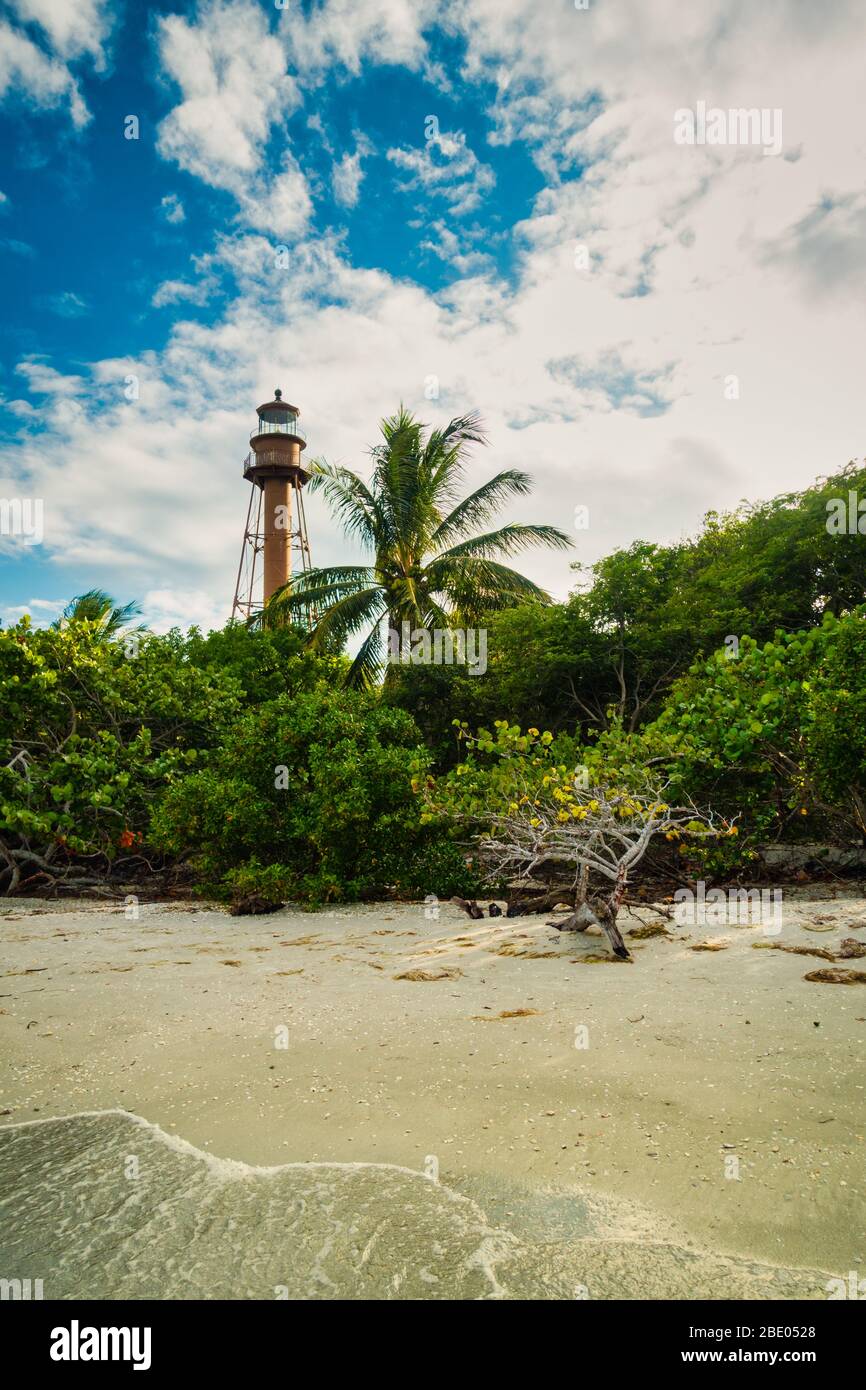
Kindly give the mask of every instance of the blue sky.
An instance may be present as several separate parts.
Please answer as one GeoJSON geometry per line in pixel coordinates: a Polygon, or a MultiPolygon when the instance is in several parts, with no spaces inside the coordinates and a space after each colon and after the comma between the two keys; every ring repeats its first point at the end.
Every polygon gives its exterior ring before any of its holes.
{"type": "MultiPolygon", "coordinates": [[[[62,371],[76,370],[82,360],[161,348],[172,328],[172,306],[151,303],[159,284],[189,278],[191,262],[209,246],[215,230],[231,229],[235,209],[231,192],[213,188],[181,169],[169,171],[154,144],[154,133],[175,104],[176,90],[161,74],[153,52],[156,9],[134,0],[116,11],[109,69],[81,81],[92,118],[83,134],[68,128],[61,112],[33,113],[25,89],[9,100],[0,120],[3,147],[11,152],[3,184],[11,208],[2,224],[7,320],[3,338],[3,394],[18,391],[14,370],[23,353],[45,355],[62,371]],[[139,118],[139,139],[121,138],[128,113],[139,118]]],[[[437,256],[424,243],[430,211],[409,175],[396,179],[386,151],[399,144],[417,142],[432,107],[444,129],[459,131],[471,149],[485,144],[490,83],[481,83],[470,106],[399,66],[388,64],[316,92],[314,101],[275,121],[261,151],[263,163],[278,171],[282,150],[290,143],[314,192],[317,226],[338,236],[354,266],[383,269],[396,276],[409,275],[434,292],[460,274],[451,261],[437,256]],[[388,195],[351,206],[336,199],[331,179],[335,161],[355,154],[360,133],[372,148],[363,158],[365,178],[388,188],[388,195]]],[[[483,163],[492,172],[479,215],[460,218],[469,249],[480,243],[488,263],[506,277],[513,273],[510,228],[527,215],[544,181],[524,147],[486,148],[483,163]]],[[[204,323],[212,322],[237,287],[227,266],[203,305],[188,304],[187,313],[204,323]]],[[[434,61],[448,67],[460,66],[466,45],[455,37],[433,34],[434,61]]],[[[286,21],[286,12],[261,6],[274,32],[286,21]]],[[[446,170],[453,160],[433,146],[431,160],[446,170]]],[[[195,4],[173,6],[165,13],[195,15],[195,4]]]]}
{"type": "MultiPolygon", "coordinates": [[[[0,617],[49,621],[71,594],[96,585],[142,600],[154,625],[221,622],[227,615],[246,502],[239,470],[256,405],[278,385],[301,406],[311,451],[362,469],[380,417],[403,401],[433,423],[470,408],[485,415],[491,444],[474,465],[479,477],[509,463],[529,468],[538,483],[523,515],[568,526],[577,506],[590,506],[590,531],[575,533],[574,561],[586,562],[639,536],[666,540],[696,527],[704,511],[804,483],[862,453],[859,369],[863,354],[864,137],[851,109],[864,33],[863,8],[840,0],[827,10],[787,0],[760,7],[710,0],[694,15],[672,0],[594,0],[582,11],[570,0],[315,0],[211,0],[148,6],[137,0],[3,0],[0,4],[0,246],[4,308],[0,347],[0,496],[44,498],[45,536],[38,546],[0,535],[0,617]],[[673,140],[674,112],[697,103],[779,109],[784,117],[783,149],[773,157],[752,146],[683,147],[673,140]],[[138,139],[124,138],[127,117],[137,118],[138,139]]],[[[332,561],[352,552],[315,500],[308,511],[315,560],[332,561]]],[[[567,557],[535,556],[526,569],[561,596],[574,581],[567,557]]]]}

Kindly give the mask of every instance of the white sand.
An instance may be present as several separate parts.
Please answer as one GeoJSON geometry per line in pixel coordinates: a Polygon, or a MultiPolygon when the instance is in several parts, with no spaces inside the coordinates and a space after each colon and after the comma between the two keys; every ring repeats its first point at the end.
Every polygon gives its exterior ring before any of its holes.
{"type": "MultiPolygon", "coordinates": [[[[604,1209],[612,1238],[679,1243],[684,1248],[828,1276],[866,1269],[864,1181],[866,987],[806,983],[804,974],[829,962],[751,947],[767,940],[836,950],[845,935],[866,941],[866,905],[859,896],[786,899],[782,934],[768,938],[760,927],[671,928],[675,938],[632,942],[633,964],[609,962],[603,939],[559,935],[538,918],[470,920],[450,905],[429,921],[422,905],[376,905],[238,919],[201,907],[143,904],[137,923],[105,905],[7,902],[0,926],[0,1108],[4,1124],[115,1107],[135,1113],[214,1155],[260,1165],[318,1161],[385,1163],[421,1170],[433,1155],[443,1184],[475,1198],[493,1222],[556,1238],[569,1200],[577,1195],[604,1209]],[[409,968],[460,970],[456,978],[413,982],[393,978],[409,968]],[[708,937],[730,942],[720,953],[696,953],[689,947],[708,937]],[[504,945],[539,953],[537,958],[498,954],[504,945]],[[537,1012],[510,1019],[497,1016],[519,1008],[537,1012]],[[288,1047],[274,1045],[284,1028],[288,1047]]],[[[661,1280],[656,1295],[679,1296],[661,1280]]]]}

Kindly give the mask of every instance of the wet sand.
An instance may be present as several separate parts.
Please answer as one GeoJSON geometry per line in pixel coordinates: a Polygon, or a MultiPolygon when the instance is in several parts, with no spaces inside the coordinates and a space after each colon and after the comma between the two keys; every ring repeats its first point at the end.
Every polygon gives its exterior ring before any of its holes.
{"type": "MultiPolygon", "coordinates": [[[[437,1177],[444,1199],[472,1202],[477,1221],[500,1234],[505,1272],[512,1240],[521,1246],[519,1289],[529,1297],[825,1297],[825,1281],[866,1265],[864,1180],[866,985],[817,985],[802,977],[830,962],[753,946],[772,942],[836,951],[844,936],[866,941],[866,902],[814,892],[811,898],[785,899],[782,934],[768,937],[760,926],[667,927],[671,936],[629,941],[634,963],[615,963],[598,936],[562,936],[537,918],[471,920],[449,904],[431,921],[422,905],[374,905],[236,919],[205,907],[142,904],[137,922],[112,905],[8,902],[0,922],[0,1124],[13,1127],[92,1111],[125,1110],[207,1155],[248,1165],[374,1165],[437,1177]],[[691,949],[706,940],[727,943],[720,952],[691,949]],[[395,979],[418,970],[442,979],[395,979]]],[[[509,1280],[500,1271],[483,1292],[458,1280],[444,1297],[501,1296],[509,1280]]],[[[400,1284],[383,1274],[379,1297],[415,1296],[404,1249],[400,1284]]],[[[660,919],[643,907],[624,930],[660,919]]]]}

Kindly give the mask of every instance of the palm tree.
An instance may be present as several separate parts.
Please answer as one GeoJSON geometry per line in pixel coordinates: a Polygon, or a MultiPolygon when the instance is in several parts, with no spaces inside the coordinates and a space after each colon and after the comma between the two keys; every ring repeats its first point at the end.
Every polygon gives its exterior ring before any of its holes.
{"type": "Polygon", "coordinates": [[[538,543],[561,549],[572,544],[556,527],[510,523],[479,535],[474,534],[507,500],[530,492],[530,476],[514,468],[502,471],[460,501],[468,445],[487,443],[477,414],[455,418],[443,429],[429,430],[401,406],[396,415],[381,422],[382,442],[372,448],[373,471],[369,486],[351,469],[314,461],[310,488],[321,491],[346,532],[373,552],[371,563],[313,569],[297,576],[273,596],[261,619],[266,624],[293,619],[310,612],[319,615],[308,640],[313,648],[339,649],[354,634],[367,630],[347,677],[349,684],[371,684],[382,670],[383,621],[400,633],[403,621],[415,628],[444,629],[472,625],[493,611],[527,601],[550,603],[550,595],[500,560],[538,543]]]}
{"type": "Polygon", "coordinates": [[[135,600],[119,607],[107,592],[97,589],[93,589],[71,599],[64,609],[62,615],[52,626],[56,628],[62,628],[74,623],[85,621],[98,624],[97,633],[99,640],[106,641],[113,638],[141,614],[140,604],[135,600]]]}

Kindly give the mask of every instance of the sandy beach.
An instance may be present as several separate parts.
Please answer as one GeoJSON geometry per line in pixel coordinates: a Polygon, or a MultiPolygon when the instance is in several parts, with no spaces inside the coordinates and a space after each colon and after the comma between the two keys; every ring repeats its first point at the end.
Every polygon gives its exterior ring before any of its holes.
{"type": "MultiPolygon", "coordinates": [[[[246,1228],[230,1220],[237,1260],[244,1263],[242,1228],[254,1245],[271,1226],[275,1182],[336,1172],[388,1177],[374,1199],[343,1192],[345,1246],[337,1258],[326,1235],[292,1287],[301,1297],[826,1298],[825,1282],[866,1264],[864,1181],[866,986],[806,982],[825,959],[754,947],[778,944],[835,952],[847,936],[866,942],[866,903],[858,896],[815,888],[785,902],[781,934],[769,937],[760,926],[678,927],[646,908],[620,917],[625,932],[659,921],[668,935],[628,939],[634,960],[615,963],[598,935],[560,935],[541,918],[471,920],[451,904],[429,917],[423,904],[378,904],[240,918],[197,904],[142,904],[135,922],[116,904],[8,901],[1,919],[3,950],[0,977],[0,1155],[5,1225],[3,1275],[57,1271],[60,1296],[76,1290],[67,1250],[56,1239],[57,1173],[49,1184],[46,1164],[97,1164],[88,1121],[61,1132],[52,1120],[112,1111],[172,1157],[225,1186],[252,1177],[273,1186],[258,1215],[246,1184],[246,1228]],[[372,1274],[364,1211],[381,1245],[399,1248],[372,1274]],[[430,1272],[424,1242],[447,1264],[451,1238],[460,1248],[448,1278],[430,1272]]],[[[154,1296],[144,1265],[130,1274],[123,1262],[126,1296],[154,1296]]],[[[316,1224],[329,1201],[295,1194],[290,1200],[316,1224]]],[[[141,1211],[126,1220],[125,1239],[140,1240],[141,1211]]],[[[236,1296],[264,1296],[269,1274],[236,1296]]],[[[285,1266],[303,1246],[299,1226],[285,1266]]]]}

